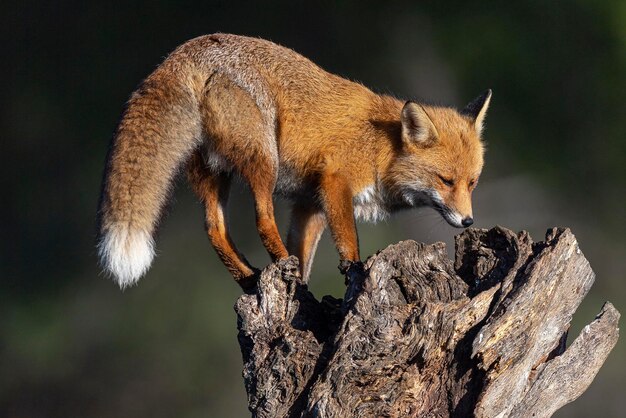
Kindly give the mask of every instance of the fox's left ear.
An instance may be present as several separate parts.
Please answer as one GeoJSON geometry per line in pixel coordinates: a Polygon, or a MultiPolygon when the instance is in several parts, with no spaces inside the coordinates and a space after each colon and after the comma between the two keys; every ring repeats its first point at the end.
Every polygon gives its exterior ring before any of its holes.
{"type": "Polygon", "coordinates": [[[484,122],[485,117],[489,106],[493,90],[489,89],[469,103],[460,113],[473,119],[474,126],[478,135],[480,136],[483,130],[484,122]]]}
{"type": "Polygon", "coordinates": [[[420,146],[427,147],[431,146],[436,142],[438,135],[437,131],[432,121],[424,108],[419,104],[408,100],[403,107],[401,115],[402,138],[405,143],[412,143],[420,146]]]}

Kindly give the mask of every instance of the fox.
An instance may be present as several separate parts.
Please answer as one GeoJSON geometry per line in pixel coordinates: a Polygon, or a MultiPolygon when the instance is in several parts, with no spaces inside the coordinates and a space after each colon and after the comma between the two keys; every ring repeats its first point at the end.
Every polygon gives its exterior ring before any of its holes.
{"type": "Polygon", "coordinates": [[[463,228],[473,224],[471,197],[483,168],[485,147],[481,136],[492,93],[489,89],[460,110],[375,93],[363,85],[328,72],[295,51],[264,39],[219,33],[194,38],[177,47],[131,94],[112,140],[106,162],[98,211],[97,251],[102,265],[122,289],[135,284],[147,272],[155,256],[155,233],[178,173],[184,172],[192,189],[204,206],[206,234],[221,261],[244,291],[255,286],[260,270],[250,264],[230,238],[226,208],[233,178],[243,179],[253,196],[257,229],[263,245],[274,262],[295,254],[299,261],[300,276],[308,282],[313,259],[322,233],[328,227],[337,250],[342,271],[360,261],[356,221],[377,222],[400,210],[418,207],[433,207],[452,227],[463,228]],[[279,233],[274,214],[274,196],[282,197],[292,203],[290,224],[285,245],[279,233]]]}

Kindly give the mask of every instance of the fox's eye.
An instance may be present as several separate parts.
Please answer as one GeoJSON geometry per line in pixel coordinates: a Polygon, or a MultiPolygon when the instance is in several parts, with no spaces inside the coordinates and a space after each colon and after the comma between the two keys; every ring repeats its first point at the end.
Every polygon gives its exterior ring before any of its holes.
{"type": "Polygon", "coordinates": [[[447,186],[451,187],[454,186],[454,180],[452,179],[447,178],[440,175],[439,176],[440,180],[447,186]]]}
{"type": "Polygon", "coordinates": [[[476,185],[476,180],[471,180],[469,183],[469,187],[472,188],[476,185]]]}

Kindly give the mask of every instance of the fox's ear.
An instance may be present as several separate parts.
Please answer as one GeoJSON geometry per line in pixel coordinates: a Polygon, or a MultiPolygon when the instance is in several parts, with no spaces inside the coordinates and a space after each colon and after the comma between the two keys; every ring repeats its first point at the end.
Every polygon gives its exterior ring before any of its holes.
{"type": "Polygon", "coordinates": [[[417,144],[423,146],[430,146],[436,142],[438,135],[437,131],[432,121],[422,106],[409,100],[404,106],[401,114],[402,138],[404,142],[417,144]]]}
{"type": "Polygon", "coordinates": [[[489,106],[493,90],[489,89],[469,103],[460,113],[473,119],[474,126],[478,135],[480,136],[483,130],[484,122],[485,117],[489,106]]]}

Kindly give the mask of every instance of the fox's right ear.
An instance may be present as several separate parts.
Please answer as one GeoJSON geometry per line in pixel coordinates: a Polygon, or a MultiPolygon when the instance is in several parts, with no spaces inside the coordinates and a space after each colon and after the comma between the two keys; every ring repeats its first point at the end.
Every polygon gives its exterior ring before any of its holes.
{"type": "Polygon", "coordinates": [[[484,125],[484,121],[490,102],[493,90],[489,89],[486,91],[471,102],[461,111],[461,114],[465,115],[474,120],[473,124],[479,137],[482,133],[484,125]]]}
{"type": "Polygon", "coordinates": [[[438,137],[438,133],[432,121],[423,107],[419,104],[411,101],[407,101],[404,106],[401,113],[402,138],[405,143],[411,143],[423,146],[429,146],[435,143],[438,137]]]}

